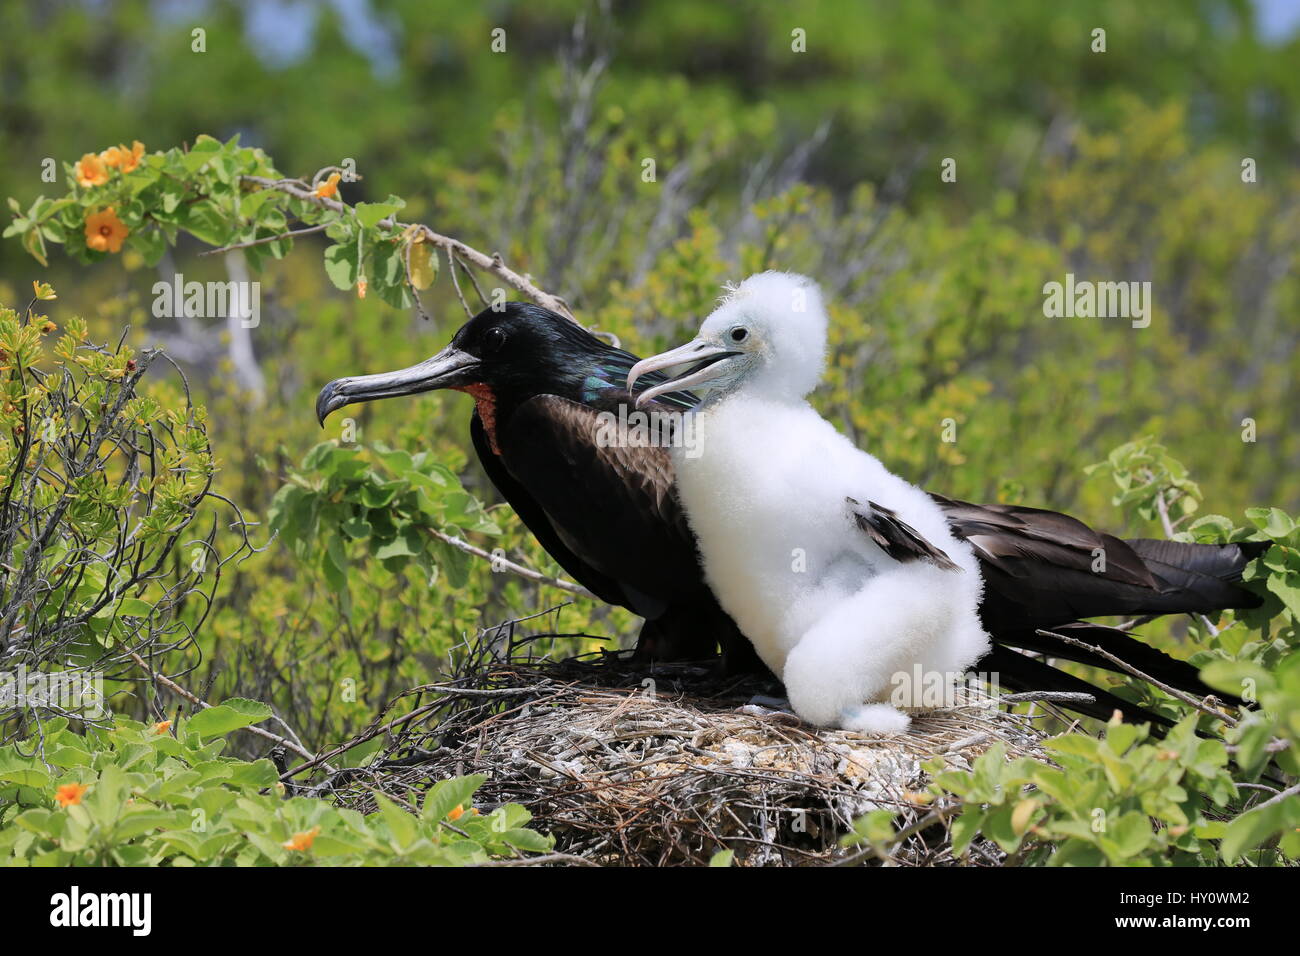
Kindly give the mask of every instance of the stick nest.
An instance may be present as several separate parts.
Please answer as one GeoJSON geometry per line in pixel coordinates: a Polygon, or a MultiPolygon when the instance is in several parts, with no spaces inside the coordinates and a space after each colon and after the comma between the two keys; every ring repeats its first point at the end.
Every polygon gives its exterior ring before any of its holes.
{"type": "MultiPolygon", "coordinates": [[[[921,764],[943,754],[950,768],[964,768],[999,740],[1009,756],[1041,756],[1042,733],[1028,716],[1012,713],[979,689],[962,689],[953,707],[913,712],[911,731],[900,736],[872,737],[807,725],[790,713],[752,701],[755,696],[780,693],[772,679],[721,677],[711,665],[644,665],[604,652],[596,659],[519,658],[482,640],[464,657],[451,680],[413,689],[414,708],[385,732],[385,746],[365,767],[335,771],[314,792],[331,791],[340,803],[368,813],[376,789],[415,807],[431,784],[448,776],[481,773],[487,778],[474,800],[485,810],[507,801],[525,805],[535,816],[531,826],[556,837],[556,852],[601,865],[703,865],[722,849],[734,850],[737,865],[820,865],[865,855],[838,845],[856,817],[877,808],[896,811],[895,825],[911,833],[890,851],[887,862],[902,865],[951,865],[945,814],[936,814],[927,794],[929,776],[921,764]]],[[[1000,864],[996,846],[976,844],[966,862],[1000,864]]]]}

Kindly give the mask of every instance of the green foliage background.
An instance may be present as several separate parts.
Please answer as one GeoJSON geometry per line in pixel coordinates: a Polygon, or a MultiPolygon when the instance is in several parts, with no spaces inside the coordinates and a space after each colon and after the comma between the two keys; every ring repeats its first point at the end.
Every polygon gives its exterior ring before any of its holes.
{"type": "MultiPolygon", "coordinates": [[[[1250,3],[1102,2],[1057,5],[1028,0],[699,4],[682,0],[617,4],[613,18],[587,2],[487,4],[372,0],[368,29],[340,4],[315,7],[300,54],[281,60],[269,38],[300,24],[255,16],[242,4],[216,2],[181,8],[126,0],[96,5],[15,3],[0,8],[0,33],[22,43],[5,57],[0,121],[0,192],[23,206],[63,188],[40,181],[41,166],[140,138],[152,152],[208,134],[263,148],[283,174],[300,176],[353,157],[363,181],[341,186],[348,203],[404,196],[403,217],[494,252],[569,302],[581,320],[644,354],[686,337],[711,307],[722,283],[767,267],[809,272],[823,283],[834,314],[832,370],[815,401],[845,432],[908,478],[948,495],[1059,508],[1115,533],[1160,535],[1154,516],[1115,507],[1112,482],[1086,476],[1084,468],[1135,437],[1154,433],[1198,482],[1208,509],[1245,526],[1244,509],[1262,502],[1300,511],[1300,437],[1290,420],[1300,403],[1300,284],[1295,269],[1300,230],[1299,39],[1261,41],[1250,3]],[[1149,329],[1117,319],[1044,319],[1042,285],[1070,273],[1094,280],[1151,281],[1156,311],[1149,329]],[[1090,52],[1093,28],[1107,29],[1107,52],[1090,52]],[[490,52],[492,28],[506,29],[507,52],[490,52]],[[940,181],[943,158],[957,160],[957,182],[940,181]],[[206,29],[206,53],[191,52],[192,28],[206,29]],[[793,28],[806,30],[807,53],[791,52],[793,28]],[[1258,182],[1241,181],[1242,158],[1256,161],[1258,182]],[[1256,422],[1257,441],[1241,440],[1245,418],[1256,422]],[[645,158],[655,160],[656,181],[642,180],[645,158]]],[[[192,686],[265,701],[312,746],[326,745],[368,721],[382,701],[427,678],[464,635],[557,603],[563,596],[470,563],[451,588],[429,582],[430,567],[370,560],[358,546],[340,588],[318,554],[293,539],[279,540],[229,574],[193,659],[192,686]]],[[[189,363],[197,398],[205,403],[221,491],[263,522],[275,495],[322,437],[311,412],[315,392],[330,378],[409,365],[438,349],[465,318],[445,274],[423,296],[433,320],[335,289],[320,264],[321,236],[262,270],[264,314],[251,339],[267,388],[259,402],[240,383],[216,328],[189,363]]],[[[160,276],[226,280],[223,262],[187,240],[154,270],[134,246],[87,269],[55,251],[45,270],[14,241],[0,243],[0,301],[18,306],[38,277],[60,290],[50,317],[84,314],[94,341],[115,340],[126,325],[134,348],[178,340],[174,322],[151,316],[151,286],[160,276]]],[[[354,409],[364,445],[421,453],[486,502],[497,501],[467,447],[468,398],[441,393],[354,409]]],[[[542,571],[559,572],[505,507],[453,522],[478,543],[542,571]]],[[[634,617],[581,600],[537,623],[538,629],[631,639],[634,617]]],[[[1182,623],[1150,629],[1156,643],[1183,642],[1182,623]]]]}

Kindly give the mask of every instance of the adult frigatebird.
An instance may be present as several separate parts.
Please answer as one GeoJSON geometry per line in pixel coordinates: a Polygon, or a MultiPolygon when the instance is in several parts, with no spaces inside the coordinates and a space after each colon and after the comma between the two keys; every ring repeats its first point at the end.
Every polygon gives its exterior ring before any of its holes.
{"type": "MultiPolygon", "coordinates": [[[[665,447],[607,444],[598,414],[635,408],[625,380],[639,357],[605,343],[565,317],[530,303],[508,303],[499,311],[485,310],[466,323],[440,353],[405,370],[333,380],[319,392],[316,409],[319,420],[345,405],[450,387],[475,397],[470,437],[492,483],[560,566],[597,596],[647,617],[638,642],[638,657],[664,660],[703,659],[721,644],[728,669],[762,668],[752,649],[705,585],[696,546],[675,491],[671,460],[665,447]]],[[[1117,708],[1134,720],[1150,720],[1152,715],[1115,695],[1010,648],[1020,648],[1113,671],[1121,669],[1107,657],[1037,632],[1049,629],[1102,649],[1164,684],[1195,694],[1210,694],[1194,668],[1120,630],[1086,623],[1085,618],[1202,612],[1258,606],[1259,599],[1238,584],[1244,566],[1263,547],[1255,544],[1210,545],[1113,537],[1059,512],[1009,505],[979,505],[935,495],[955,535],[972,544],[986,585],[979,615],[996,646],[978,665],[1014,688],[1087,692],[1097,701],[1071,707],[1104,719],[1117,708]],[[1105,566],[1098,571],[1097,554],[1105,553],[1105,566]]],[[[679,391],[656,396],[647,408],[679,412],[698,403],[694,395],[679,391]]],[[[652,386],[665,380],[651,373],[638,383],[652,386]]]]}
{"type": "MultiPolygon", "coordinates": [[[[469,429],[476,453],[490,480],[546,550],[568,574],[607,603],[624,606],[646,619],[637,642],[637,658],[667,661],[713,658],[721,644],[724,669],[730,672],[761,669],[752,647],[724,612],[705,583],[686,519],[674,492],[671,461],[664,446],[636,447],[601,440],[603,414],[635,409],[624,383],[638,357],[601,341],[570,320],[534,304],[510,302],[498,310],[485,309],[465,324],[441,352],[405,370],[333,380],[322,389],[315,404],[318,420],[349,404],[443,389],[467,392],[476,402],[469,429]]],[[[684,393],[662,395],[654,407],[681,412],[690,409],[696,398],[684,393]]]]}

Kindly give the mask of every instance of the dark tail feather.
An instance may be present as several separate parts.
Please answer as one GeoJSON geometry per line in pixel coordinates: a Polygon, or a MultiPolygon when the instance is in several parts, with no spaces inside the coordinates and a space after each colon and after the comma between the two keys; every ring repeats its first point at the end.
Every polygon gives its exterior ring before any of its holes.
{"type": "Polygon", "coordinates": [[[1261,599],[1239,585],[1243,570],[1249,562],[1269,547],[1269,542],[1245,542],[1221,545],[1191,543],[1152,539],[1129,539],[1125,542],[1138,554],[1160,583],[1171,604],[1166,610],[1186,613],[1211,611],[1229,608],[1250,608],[1259,606],[1261,599]]]}
{"type": "Polygon", "coordinates": [[[974,667],[978,671],[995,673],[1001,686],[1016,691],[1047,691],[1085,693],[1095,698],[1092,703],[1080,701],[1061,702],[1056,706],[1104,721],[1109,720],[1115,710],[1119,710],[1126,721],[1133,723],[1151,723],[1154,732],[1161,733],[1173,725],[1171,721],[1092,684],[1038,660],[1005,647],[996,646],[974,667]]]}
{"type": "MultiPolygon", "coordinates": [[[[1198,697],[1214,694],[1227,703],[1239,705],[1239,699],[1208,687],[1200,680],[1198,669],[1189,663],[1173,657],[1124,631],[1098,624],[1077,622],[1055,627],[1049,630],[1104,651],[1159,682],[1198,697]]],[[[1128,673],[1125,669],[1101,654],[1034,631],[1018,631],[997,633],[994,640],[1000,643],[1120,673],[1128,673]]]]}

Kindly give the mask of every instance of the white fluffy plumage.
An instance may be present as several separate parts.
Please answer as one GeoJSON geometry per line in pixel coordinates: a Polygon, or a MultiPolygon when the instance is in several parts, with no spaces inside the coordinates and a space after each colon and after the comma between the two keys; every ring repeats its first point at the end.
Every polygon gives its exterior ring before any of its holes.
{"type": "Polygon", "coordinates": [[[694,458],[674,449],[678,489],[700,547],[708,583],[768,666],[783,678],[793,710],[806,721],[867,733],[900,732],[910,721],[901,708],[927,706],[936,681],[950,684],[989,648],[977,612],[983,584],[972,549],[953,536],[940,509],[924,492],[894,474],[835,430],[805,400],[824,372],[828,317],[815,282],[794,274],[768,272],[751,277],[730,292],[702,325],[697,341],[740,354],[719,363],[715,386],[696,411],[699,447],[694,458]],[[925,560],[899,561],[887,554],[856,522],[848,499],[884,505],[960,568],[948,571],[925,560]]]}

